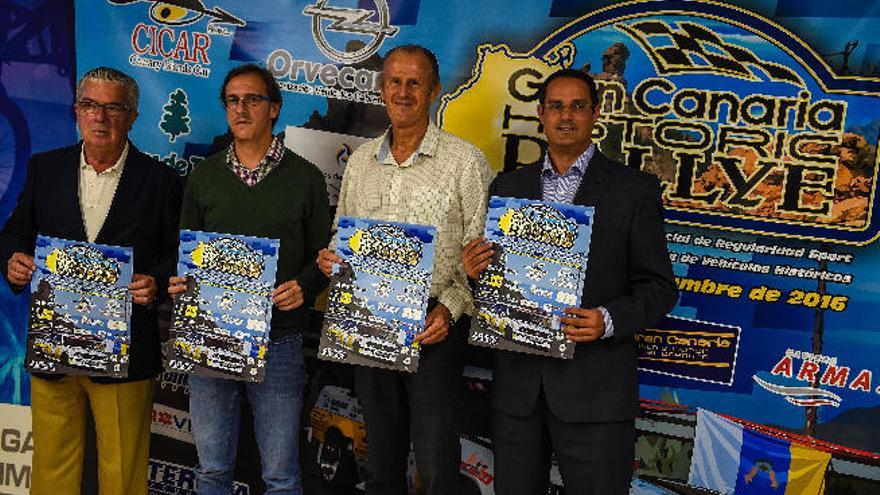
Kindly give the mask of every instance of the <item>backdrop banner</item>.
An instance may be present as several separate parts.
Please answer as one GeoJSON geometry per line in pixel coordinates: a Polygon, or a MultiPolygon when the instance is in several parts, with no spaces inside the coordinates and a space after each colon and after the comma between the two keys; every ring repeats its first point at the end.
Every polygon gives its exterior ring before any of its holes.
{"type": "MultiPolygon", "coordinates": [[[[848,0],[614,1],[584,0],[487,1],[375,0],[157,1],[149,0],[76,0],[76,76],[99,64],[116,67],[133,75],[141,85],[139,116],[130,136],[135,144],[184,176],[225,142],[227,127],[218,92],[228,69],[249,61],[268,67],[282,87],[284,102],[276,132],[285,131],[285,144],[324,170],[332,205],[349,155],[359,144],[382,133],[389,125],[380,98],[381,60],[394,45],[421,44],[437,53],[443,90],[432,112],[439,126],[481,147],[497,173],[539,161],[545,142],[536,114],[538,82],[560,67],[589,71],[598,80],[600,117],[593,138],[606,155],[661,178],[668,244],[681,297],[669,317],[639,335],[641,395],[635,493],[780,493],[809,487],[809,493],[864,494],[880,492],[880,437],[872,427],[880,418],[880,325],[872,317],[880,312],[880,218],[876,193],[880,120],[880,2],[848,0]],[[736,462],[715,457],[727,433],[739,439],[736,462]],[[757,455],[754,445],[776,445],[780,455],[757,455]]],[[[303,460],[323,491],[328,483],[341,493],[358,485],[363,454],[362,419],[344,365],[313,362],[306,437],[314,455],[303,460]]],[[[154,413],[153,490],[187,490],[195,461],[182,377],[167,372],[160,381],[154,413]]],[[[470,348],[462,473],[473,493],[494,493],[486,394],[491,385],[488,351],[470,348]]],[[[259,468],[254,442],[245,434],[237,476],[239,493],[260,493],[259,468]]],[[[22,352],[4,345],[0,371],[18,380],[22,352]]],[[[5,402],[26,402],[22,389],[0,382],[5,402]]],[[[9,319],[10,334],[24,335],[24,319],[9,319]]],[[[305,341],[314,353],[320,312],[305,341]]],[[[550,475],[558,492],[558,471],[550,475]]]]}

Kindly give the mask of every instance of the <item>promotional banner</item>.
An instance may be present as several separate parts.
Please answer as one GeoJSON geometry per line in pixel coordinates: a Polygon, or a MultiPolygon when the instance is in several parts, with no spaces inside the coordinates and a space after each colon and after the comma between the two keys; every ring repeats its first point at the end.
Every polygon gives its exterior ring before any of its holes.
{"type": "Polygon", "coordinates": [[[32,470],[31,462],[34,448],[31,424],[30,407],[24,406],[0,403],[0,416],[3,422],[2,436],[0,436],[0,492],[13,495],[20,495],[29,493],[32,470]]]}
{"type": "Polygon", "coordinates": [[[132,279],[132,249],[38,236],[34,258],[36,269],[32,276],[30,292],[27,366],[31,371],[98,376],[126,377],[128,373],[131,309],[131,296],[128,287],[132,279]]]}
{"type": "Polygon", "coordinates": [[[280,241],[273,239],[181,230],[178,258],[178,275],[185,278],[186,290],[175,298],[171,327],[171,338],[162,345],[167,370],[257,382],[261,382],[265,373],[265,363],[273,304],[271,295],[274,287],[280,241]]]}
{"type": "Polygon", "coordinates": [[[434,261],[436,228],[419,225],[342,216],[337,223],[336,254],[344,261],[335,265],[328,292],[328,301],[318,354],[319,359],[413,372],[418,370],[419,344],[414,337],[424,330],[434,261]]]}
{"type": "MultiPolygon", "coordinates": [[[[270,2],[81,0],[76,2],[77,76],[96,65],[110,65],[132,74],[141,85],[140,113],[130,136],[134,143],[183,175],[223,143],[227,128],[219,97],[223,76],[232,67],[249,61],[268,67],[282,87],[284,102],[276,130],[290,133],[288,145],[320,166],[328,179],[339,176],[356,141],[383,133],[389,122],[380,101],[382,59],[394,45],[423,44],[437,53],[442,88],[433,117],[444,129],[480,146],[497,173],[540,161],[545,143],[536,112],[538,83],[552,71],[566,66],[590,73],[598,81],[600,118],[592,138],[606,156],[653,174],[661,180],[668,244],[681,297],[671,316],[639,335],[642,408],[637,445],[641,480],[675,491],[709,490],[689,483],[698,406],[709,412],[822,442],[831,458],[824,473],[825,493],[875,493],[880,487],[880,437],[872,431],[880,415],[880,385],[876,379],[880,334],[874,316],[880,308],[880,288],[876,185],[880,95],[880,3],[873,1],[756,0],[630,1],[587,0],[487,1],[478,4],[419,0],[274,0],[270,2]]],[[[10,356],[10,369],[20,368],[21,355],[10,356]]],[[[760,465],[752,480],[770,479],[760,465]]]]}
{"type": "Polygon", "coordinates": [[[566,307],[579,307],[584,286],[594,208],[575,205],[490,196],[484,238],[493,244],[494,253],[491,262],[480,274],[474,293],[474,315],[468,343],[495,348],[569,359],[573,357],[576,346],[563,334],[560,320],[566,307]]]}

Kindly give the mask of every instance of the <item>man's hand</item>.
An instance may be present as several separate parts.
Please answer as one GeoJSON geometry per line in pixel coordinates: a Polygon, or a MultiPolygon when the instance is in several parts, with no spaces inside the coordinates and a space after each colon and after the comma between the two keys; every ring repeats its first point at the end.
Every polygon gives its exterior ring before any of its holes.
{"type": "Polygon", "coordinates": [[[563,331],[569,339],[575,342],[589,342],[594,341],[605,335],[605,326],[602,313],[598,309],[592,308],[587,309],[583,308],[569,307],[563,311],[569,316],[560,318],[563,331]]]}
{"type": "Polygon", "coordinates": [[[12,285],[17,286],[24,286],[29,284],[36,267],[33,257],[21,252],[15,252],[8,261],[7,266],[7,278],[12,285]]]}
{"type": "Polygon", "coordinates": [[[173,298],[177,295],[186,291],[186,278],[178,276],[173,276],[169,278],[169,282],[167,291],[169,295],[173,298]]]}
{"type": "Polygon", "coordinates": [[[461,256],[461,261],[464,269],[468,277],[475,281],[478,279],[479,275],[490,263],[495,252],[493,244],[485,241],[485,238],[481,236],[473,240],[464,247],[461,256]]]}
{"type": "Polygon", "coordinates": [[[296,280],[290,280],[278,286],[272,293],[273,302],[278,309],[284,311],[288,311],[296,308],[300,306],[304,303],[304,293],[296,280]]]}
{"type": "Polygon", "coordinates": [[[141,274],[133,274],[132,279],[132,283],[128,286],[132,296],[132,300],[135,304],[146,305],[151,304],[155,299],[157,288],[155,278],[149,275],[141,274]]]}
{"type": "Polygon", "coordinates": [[[319,251],[316,261],[320,271],[329,278],[332,273],[332,268],[335,263],[339,263],[343,261],[339,256],[325,248],[319,251]]]}
{"type": "Polygon", "coordinates": [[[424,331],[415,336],[415,340],[421,344],[428,345],[441,342],[447,338],[451,323],[451,313],[443,304],[439,303],[426,315],[425,324],[426,327],[424,331]]]}

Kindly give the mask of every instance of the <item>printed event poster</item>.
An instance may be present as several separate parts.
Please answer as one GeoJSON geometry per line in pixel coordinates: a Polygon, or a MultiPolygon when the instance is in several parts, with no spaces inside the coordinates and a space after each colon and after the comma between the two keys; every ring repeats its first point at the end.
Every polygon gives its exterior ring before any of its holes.
{"type": "Polygon", "coordinates": [[[41,236],[36,239],[34,260],[37,267],[31,282],[28,341],[26,363],[30,370],[41,372],[103,376],[122,378],[127,376],[129,359],[131,300],[128,288],[132,278],[132,248],[102,245],[41,236]]]}
{"type": "Polygon", "coordinates": [[[493,196],[489,201],[485,239],[496,244],[496,252],[489,266],[481,273],[474,298],[476,316],[472,321],[469,343],[477,345],[568,359],[573,358],[574,344],[563,335],[559,318],[565,308],[580,305],[588,256],[594,208],[582,206],[493,196]]]}
{"type": "Polygon", "coordinates": [[[274,288],[280,241],[255,237],[182,230],[180,236],[178,275],[186,278],[186,291],[178,296],[172,315],[171,337],[163,346],[166,369],[174,371],[256,382],[262,381],[265,370],[265,356],[268,340],[272,307],[271,293],[274,288]]]}
{"type": "Polygon", "coordinates": [[[335,272],[331,280],[318,357],[326,360],[415,372],[418,366],[419,348],[413,337],[423,330],[433,269],[435,242],[435,227],[348,217],[341,217],[339,221],[336,252],[344,261],[334,267],[335,272]]]}

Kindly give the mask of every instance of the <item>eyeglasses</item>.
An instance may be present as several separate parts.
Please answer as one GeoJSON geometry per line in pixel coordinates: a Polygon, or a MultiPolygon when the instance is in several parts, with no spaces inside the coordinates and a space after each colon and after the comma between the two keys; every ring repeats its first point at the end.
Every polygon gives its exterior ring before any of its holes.
{"type": "Polygon", "coordinates": [[[252,108],[264,101],[271,101],[271,97],[255,94],[247,94],[242,97],[234,95],[225,96],[225,99],[221,99],[221,103],[226,110],[237,108],[240,102],[244,104],[245,108],[252,108]]]}
{"type": "Polygon", "coordinates": [[[130,107],[127,105],[113,102],[109,103],[100,103],[87,99],[83,99],[74,104],[75,109],[87,115],[95,115],[99,110],[103,110],[109,117],[118,117],[130,111],[130,107]]]}
{"type": "Polygon", "coordinates": [[[570,104],[566,105],[559,101],[551,101],[546,104],[545,107],[548,112],[556,114],[562,114],[566,109],[570,110],[572,114],[580,114],[589,110],[594,105],[581,101],[575,101],[570,104]]]}

